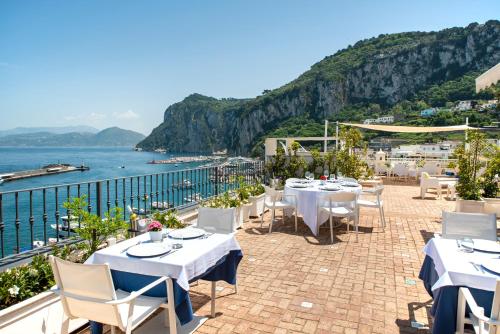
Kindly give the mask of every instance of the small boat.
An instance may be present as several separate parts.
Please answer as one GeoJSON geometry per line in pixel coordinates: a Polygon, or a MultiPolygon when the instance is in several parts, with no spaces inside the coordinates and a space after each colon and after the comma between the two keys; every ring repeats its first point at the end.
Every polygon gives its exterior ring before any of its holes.
{"type": "Polygon", "coordinates": [[[125,169],[125,166],[123,165],[118,168],[122,169],[125,169]]]}
{"type": "Polygon", "coordinates": [[[152,208],[155,209],[168,209],[170,206],[171,205],[167,202],[153,202],[152,204],[152,208]]]}
{"type": "Polygon", "coordinates": [[[44,241],[40,240],[37,240],[33,241],[33,249],[40,248],[44,246],[45,245],[44,241]]]}
{"type": "MultiPolygon", "coordinates": [[[[64,233],[66,236],[68,232],[68,225],[63,223],[58,226],[55,224],[51,224],[50,227],[55,230],[62,234],[64,233]]],[[[69,225],[69,229],[70,235],[78,233],[76,231],[79,227],[78,222],[71,222],[69,225]]]]}
{"type": "Polygon", "coordinates": [[[184,197],[184,201],[188,203],[195,203],[201,200],[202,198],[202,197],[200,193],[195,193],[191,196],[188,196],[184,197]]]}

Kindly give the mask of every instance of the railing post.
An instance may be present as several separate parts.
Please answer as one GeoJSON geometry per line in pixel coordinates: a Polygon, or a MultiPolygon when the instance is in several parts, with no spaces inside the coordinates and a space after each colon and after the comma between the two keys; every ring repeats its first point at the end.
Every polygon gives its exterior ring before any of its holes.
{"type": "Polygon", "coordinates": [[[100,181],[96,182],[96,214],[100,217],[102,217],[102,210],[101,206],[102,194],[102,185],[100,181]]]}
{"type": "Polygon", "coordinates": [[[4,252],[4,228],[5,226],[3,220],[3,207],[2,203],[3,199],[3,196],[0,192],[0,241],[1,255],[2,259],[5,255],[4,252]]]}
{"type": "Polygon", "coordinates": [[[213,167],[215,168],[215,196],[218,196],[219,194],[219,172],[218,174],[219,167],[217,166],[213,167]]]}

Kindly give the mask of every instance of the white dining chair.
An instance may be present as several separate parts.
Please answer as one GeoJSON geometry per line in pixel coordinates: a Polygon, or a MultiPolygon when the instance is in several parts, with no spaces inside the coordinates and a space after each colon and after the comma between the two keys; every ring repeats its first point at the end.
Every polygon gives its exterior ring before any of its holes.
{"type": "MultiPolygon", "coordinates": [[[[235,208],[217,208],[199,207],[198,212],[197,227],[203,229],[208,232],[213,233],[229,234],[235,232],[236,230],[235,214],[236,210],[235,208]]],[[[212,317],[215,317],[215,305],[216,285],[216,281],[211,281],[211,309],[212,317]]],[[[235,293],[238,293],[238,285],[236,282],[235,287],[235,293]]]]}
{"type": "Polygon", "coordinates": [[[495,241],[497,240],[497,235],[496,214],[467,213],[457,212],[449,212],[443,211],[442,216],[442,238],[451,239],[473,238],[490,240],[495,241]]]}
{"type": "Polygon", "coordinates": [[[431,176],[426,172],[422,172],[420,180],[420,195],[423,200],[426,194],[429,189],[435,189],[437,193],[437,197],[440,198],[442,194],[442,189],[445,188],[450,189],[448,188],[453,187],[457,183],[456,179],[450,178],[440,178],[431,176]]]}
{"type": "Polygon", "coordinates": [[[463,334],[465,324],[471,324],[475,333],[482,334],[500,334],[500,323],[499,319],[500,315],[500,280],[497,280],[491,310],[490,317],[486,317],[484,314],[484,308],[478,306],[469,289],[465,287],[459,288],[458,296],[457,311],[456,334],[463,334]]]}
{"type": "Polygon", "coordinates": [[[358,199],[357,203],[359,207],[363,207],[376,208],[379,210],[380,220],[381,225],[385,230],[385,225],[386,225],[383,201],[381,197],[384,189],[384,185],[379,185],[373,188],[363,190],[363,194],[375,196],[374,200],[370,200],[361,198],[358,199]]]}
{"type": "MultiPolygon", "coordinates": [[[[295,222],[295,231],[297,231],[297,203],[295,195],[286,195],[272,188],[265,186],[265,199],[263,203],[263,212],[265,211],[266,207],[270,209],[272,213],[272,215],[269,227],[269,233],[273,232],[272,231],[272,226],[274,221],[275,215],[275,210],[279,209],[283,210],[283,222],[285,218],[285,209],[293,209],[293,211],[295,222]]],[[[263,219],[264,215],[262,213],[261,220],[261,228],[263,225],[263,219]]]]}
{"type": "Polygon", "coordinates": [[[197,227],[198,227],[212,233],[218,233],[227,234],[235,232],[236,228],[235,223],[236,208],[223,208],[225,209],[218,208],[200,207],[198,210],[197,227]]]}
{"type": "MultiPolygon", "coordinates": [[[[333,226],[332,217],[349,218],[353,218],[356,234],[356,241],[358,238],[359,208],[357,204],[357,194],[352,192],[336,192],[338,193],[324,194],[319,197],[317,210],[318,212],[318,220],[322,211],[327,212],[329,216],[329,220],[331,239],[332,244],[333,242],[333,226]]],[[[349,233],[349,221],[347,224],[347,233],[349,233]]]]}
{"type": "Polygon", "coordinates": [[[79,264],[66,261],[51,255],[49,259],[57,286],[51,290],[60,296],[65,316],[61,330],[63,334],[68,333],[69,319],[82,318],[110,325],[111,333],[115,334],[115,327],[129,334],[160,307],[166,308],[165,322],[170,328],[170,333],[176,333],[177,324],[175,309],[173,283],[170,277],[161,277],[137,291],[127,292],[120,290],[115,290],[109,265],[105,264],[79,264]],[[144,293],[160,284],[166,284],[168,299],[164,297],[153,297],[143,296],[144,293]]]}
{"type": "Polygon", "coordinates": [[[406,181],[409,175],[409,167],[404,164],[400,163],[399,163],[395,165],[393,171],[393,175],[397,177],[399,179],[403,179],[406,181]]]}

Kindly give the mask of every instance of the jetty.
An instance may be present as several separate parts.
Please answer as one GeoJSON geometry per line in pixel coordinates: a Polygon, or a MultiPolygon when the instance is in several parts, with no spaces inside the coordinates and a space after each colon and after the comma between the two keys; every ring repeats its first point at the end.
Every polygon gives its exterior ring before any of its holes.
{"type": "Polygon", "coordinates": [[[17,180],[34,177],[51,175],[79,171],[87,171],[91,168],[85,165],[75,166],[68,164],[49,164],[39,169],[29,170],[20,171],[0,174],[0,183],[4,182],[17,180]]]}

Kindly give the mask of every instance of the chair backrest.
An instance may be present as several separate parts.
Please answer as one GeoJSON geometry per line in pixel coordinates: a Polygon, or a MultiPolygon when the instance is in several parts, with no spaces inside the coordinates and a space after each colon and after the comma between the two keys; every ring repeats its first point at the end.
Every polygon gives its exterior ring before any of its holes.
{"type": "Polygon", "coordinates": [[[448,239],[473,238],[490,240],[495,241],[497,240],[497,235],[496,218],[495,214],[468,213],[456,212],[449,212],[443,211],[442,216],[442,237],[448,239]]]}
{"type": "Polygon", "coordinates": [[[228,234],[233,232],[236,230],[235,225],[235,208],[229,208],[225,209],[221,208],[214,208],[200,207],[198,210],[198,214],[197,227],[204,229],[208,232],[215,233],[221,233],[228,234]]]}
{"type": "Polygon", "coordinates": [[[339,192],[323,194],[321,197],[321,200],[317,202],[326,204],[327,202],[332,204],[334,203],[339,204],[339,202],[343,206],[347,206],[353,209],[356,207],[357,198],[358,196],[356,193],[352,192],[346,192],[343,191],[339,192]]]}
{"type": "Polygon", "coordinates": [[[405,176],[408,174],[409,170],[408,166],[404,165],[406,164],[399,163],[395,165],[394,170],[393,170],[396,175],[401,176],[405,176]]]}
{"type": "Polygon", "coordinates": [[[105,302],[117,299],[112,279],[111,272],[107,264],[98,265],[94,264],[81,264],[69,262],[50,255],[49,260],[54,274],[55,280],[61,295],[61,299],[65,313],[70,317],[74,317],[87,319],[115,326],[124,327],[120,316],[116,306],[105,304],[105,302]]]}
{"type": "Polygon", "coordinates": [[[273,199],[276,198],[276,200],[279,200],[281,196],[281,192],[278,191],[273,188],[266,186],[265,187],[265,191],[266,197],[269,197],[273,199]]]}

